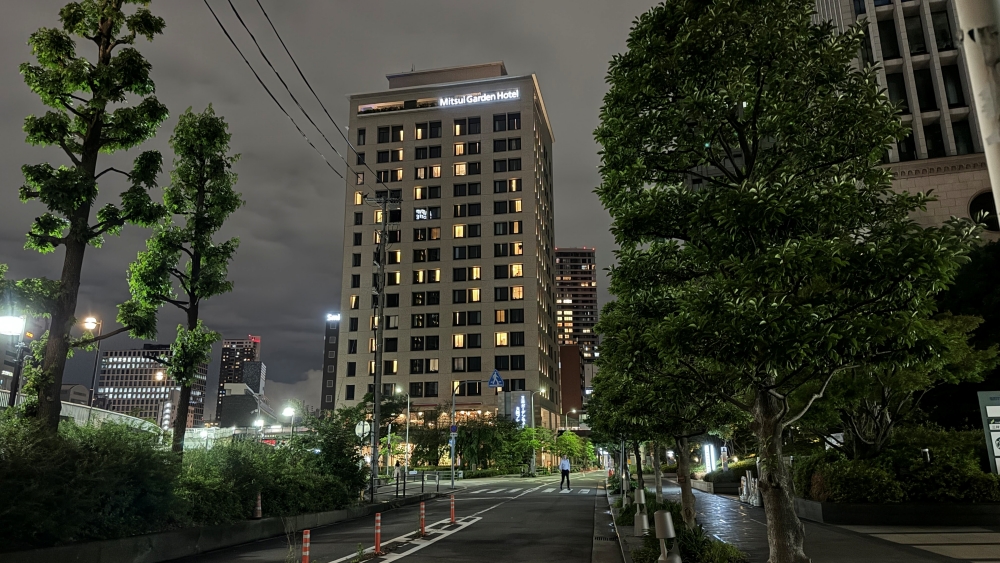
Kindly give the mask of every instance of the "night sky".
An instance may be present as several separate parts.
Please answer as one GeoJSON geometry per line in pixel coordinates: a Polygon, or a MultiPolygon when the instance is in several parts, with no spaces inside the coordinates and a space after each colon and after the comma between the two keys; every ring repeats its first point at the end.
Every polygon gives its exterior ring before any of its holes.
{"type": "MultiPolygon", "coordinates": [[[[235,168],[246,204],[230,220],[222,235],[239,237],[242,245],[229,271],[236,290],[206,302],[201,315],[207,326],[230,338],[260,335],[269,382],[265,392],[275,405],[293,397],[318,405],[324,317],[339,304],[345,182],[336,176],[309,147],[252,76],[201,0],[156,0],[150,8],[167,22],[166,32],[151,43],[138,39],[137,46],[152,65],[158,96],[172,114],[155,139],[130,152],[102,158],[98,169],[111,165],[127,169],[138,150],[161,149],[168,171],[173,157],[166,144],[178,116],[189,106],[199,112],[210,103],[230,124],[233,151],[243,156],[235,168]]],[[[537,74],[555,134],[554,163],[556,246],[597,246],[600,270],[613,259],[613,240],[608,231],[609,218],[592,191],[599,183],[597,146],[591,135],[597,124],[608,60],[623,49],[632,19],[652,5],[651,0],[508,0],[501,2],[420,1],[262,0],[265,8],[324,103],[341,126],[347,124],[347,94],[387,89],[385,74],[504,60],[509,75],[537,74]]],[[[55,165],[68,163],[61,151],[26,146],[21,128],[26,115],[44,113],[44,107],[22,82],[17,65],[32,60],[26,41],[37,27],[57,27],[61,0],[6,3],[0,28],[0,258],[10,266],[9,279],[60,275],[62,251],[43,256],[23,249],[25,231],[44,208],[39,203],[21,204],[17,197],[23,164],[47,161],[55,165]]],[[[114,329],[115,305],[128,297],[125,275],[128,264],[144,246],[147,230],[128,227],[120,238],[109,238],[102,249],[88,249],[77,315],[106,318],[106,330],[114,329]]],[[[292,89],[331,140],[338,136],[295,72],[253,0],[233,0],[236,7],[292,89]]],[[[286,108],[294,107],[224,0],[210,2],[249,59],[286,108]]],[[[65,380],[89,384],[94,354],[81,352],[69,361],[65,380]]],[[[342,174],[345,166],[298,112],[291,114],[342,174]]],[[[160,314],[160,343],[172,342],[180,316],[169,307],[160,314]]],[[[213,413],[219,354],[217,345],[210,372],[206,414],[213,413]]],[[[99,207],[126,188],[117,177],[103,183],[99,207]]],[[[142,346],[124,335],[103,342],[106,350],[142,346]]],[[[81,41],[77,53],[93,59],[93,45],[81,41]]],[[[604,273],[598,279],[601,304],[608,300],[604,273]]]]}

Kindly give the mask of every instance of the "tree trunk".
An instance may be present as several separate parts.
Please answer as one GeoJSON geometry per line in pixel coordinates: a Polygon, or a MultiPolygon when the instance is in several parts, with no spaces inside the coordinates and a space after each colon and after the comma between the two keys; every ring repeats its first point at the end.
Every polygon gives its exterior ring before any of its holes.
{"type": "Polygon", "coordinates": [[[652,459],[654,474],[655,497],[658,504],[663,504],[662,481],[662,476],[660,460],[660,447],[659,442],[652,442],[651,446],[652,446],[653,455],[652,459]]]}
{"type": "Polygon", "coordinates": [[[84,235],[73,237],[77,230],[86,230],[90,208],[87,204],[85,211],[79,212],[71,227],[69,240],[65,244],[64,264],[60,281],[60,289],[51,312],[52,321],[41,365],[41,373],[37,382],[38,404],[37,418],[42,422],[43,426],[54,432],[58,427],[61,410],[60,396],[64,370],[71,343],[71,332],[76,320],[75,315],[80,285],[82,267],[87,244],[84,235]]]}
{"type": "MultiPolygon", "coordinates": [[[[190,369],[192,373],[181,373],[178,382],[180,386],[180,397],[175,408],[175,418],[173,426],[172,451],[182,456],[191,394],[191,386],[196,376],[197,366],[192,365],[184,369],[190,369]]],[[[198,324],[199,311],[198,296],[189,291],[188,296],[190,304],[187,313],[187,320],[188,330],[193,330],[197,328],[198,324]]],[[[200,279],[200,261],[201,255],[200,251],[195,251],[192,261],[191,287],[196,287],[200,279]]]]}
{"type": "Polygon", "coordinates": [[[810,559],[805,554],[803,548],[805,534],[804,527],[795,512],[790,472],[782,459],[783,411],[781,401],[764,391],[758,391],[754,404],[752,429],[756,434],[761,462],[760,467],[761,473],[758,485],[763,501],[767,522],[767,531],[770,555],[767,563],[809,563],[810,559]]]}
{"type": "Polygon", "coordinates": [[[640,448],[639,441],[634,441],[633,446],[634,452],[636,459],[637,489],[644,489],[645,487],[643,476],[642,465],[642,461],[640,448]]]}
{"type": "Polygon", "coordinates": [[[181,385],[180,392],[180,397],[175,408],[176,415],[173,424],[172,451],[181,454],[183,453],[184,439],[187,426],[187,422],[191,392],[191,387],[190,382],[181,385]]]}
{"type": "Polygon", "coordinates": [[[678,480],[681,490],[681,495],[682,515],[685,525],[689,530],[694,528],[696,524],[696,499],[693,493],[691,483],[691,462],[690,449],[687,437],[675,438],[678,460],[678,480]]]}

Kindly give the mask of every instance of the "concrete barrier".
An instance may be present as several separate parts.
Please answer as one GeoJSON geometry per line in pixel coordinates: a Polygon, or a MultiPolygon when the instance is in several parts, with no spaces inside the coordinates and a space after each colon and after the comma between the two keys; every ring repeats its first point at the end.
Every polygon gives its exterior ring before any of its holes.
{"type": "Polygon", "coordinates": [[[64,546],[9,553],[0,553],[0,561],[10,563],[158,563],[220,549],[277,537],[353,519],[438,497],[439,493],[426,493],[374,505],[367,505],[327,512],[249,520],[226,525],[192,528],[103,541],[81,543],[64,546]]]}
{"type": "Polygon", "coordinates": [[[944,525],[953,526],[1000,526],[1000,504],[993,503],[961,504],[930,503],[868,504],[852,504],[820,502],[795,497],[794,502],[796,514],[802,519],[834,525],[867,525],[912,526],[944,525]]]}

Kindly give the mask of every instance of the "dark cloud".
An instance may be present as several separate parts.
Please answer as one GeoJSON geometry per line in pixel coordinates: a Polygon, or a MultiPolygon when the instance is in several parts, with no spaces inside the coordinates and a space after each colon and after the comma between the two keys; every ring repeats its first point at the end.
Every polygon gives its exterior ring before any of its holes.
{"type": "MultiPolygon", "coordinates": [[[[308,146],[256,82],[200,0],[154,1],[152,10],[167,20],[167,33],[150,44],[140,39],[138,46],[152,64],[158,97],[170,108],[172,116],[156,138],[142,148],[160,148],[170,162],[166,144],[177,115],[189,107],[199,110],[211,103],[230,123],[233,150],[241,154],[238,188],[248,203],[231,220],[223,234],[241,238],[241,248],[230,271],[237,290],[211,300],[202,312],[206,324],[228,337],[261,334],[269,378],[282,384],[281,400],[297,396],[315,405],[319,390],[308,386],[322,362],[323,316],[339,304],[344,180],[337,178],[308,146]]],[[[502,2],[459,2],[442,0],[342,2],[264,0],[265,7],[332,115],[343,125],[347,122],[347,94],[386,89],[386,73],[504,60],[510,74],[537,73],[556,136],[554,155],[557,246],[597,246],[602,269],[613,259],[608,217],[591,191],[599,184],[597,147],[592,138],[605,85],[607,61],[623,49],[631,20],[651,5],[650,0],[522,0],[502,2]]],[[[37,0],[6,5],[0,30],[0,202],[0,261],[11,265],[11,277],[58,276],[62,255],[43,256],[23,250],[24,233],[41,208],[38,204],[23,205],[17,201],[21,164],[45,161],[63,163],[58,151],[25,146],[21,126],[26,115],[45,111],[19,78],[17,65],[31,59],[26,37],[40,26],[55,26],[62,0],[37,0]]],[[[124,276],[129,261],[143,248],[146,231],[132,227],[100,249],[88,250],[78,312],[114,319],[114,304],[128,297],[124,276]]],[[[304,103],[310,100],[253,1],[233,2],[304,103]]],[[[281,101],[291,104],[224,2],[213,0],[212,5],[281,101]]],[[[66,379],[76,382],[89,381],[93,355],[80,354],[70,362],[66,379]]],[[[170,342],[180,316],[165,310],[160,322],[161,342],[170,342]]],[[[306,107],[332,140],[337,136],[314,102],[306,107]]],[[[102,200],[110,200],[123,186],[111,183],[102,186],[102,200]]],[[[129,347],[137,344],[119,336],[104,346],[129,347]]],[[[131,155],[120,154],[103,161],[126,166],[131,155]]],[[[209,381],[213,388],[218,368],[218,350],[209,381]]],[[[322,148],[320,136],[309,128],[306,133],[322,148]]],[[[603,303],[607,295],[604,278],[599,283],[603,303]]],[[[336,164],[336,155],[326,147],[325,154],[336,164]]],[[[81,53],[89,55],[88,45],[81,43],[81,53]]]]}

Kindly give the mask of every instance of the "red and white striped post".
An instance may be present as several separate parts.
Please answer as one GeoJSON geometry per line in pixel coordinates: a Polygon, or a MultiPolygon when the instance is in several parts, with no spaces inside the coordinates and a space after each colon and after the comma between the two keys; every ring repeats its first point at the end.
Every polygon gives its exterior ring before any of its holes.
{"type": "Polygon", "coordinates": [[[309,563],[310,555],[310,545],[311,537],[310,530],[306,529],[307,530],[303,530],[302,545],[302,563],[309,563]]]}
{"type": "Polygon", "coordinates": [[[420,536],[422,537],[426,535],[425,530],[425,503],[421,501],[420,506],[420,536]]]}
{"type": "Polygon", "coordinates": [[[455,513],[455,498],[454,494],[450,494],[450,524],[456,524],[455,513]]]}
{"type": "Polygon", "coordinates": [[[377,556],[382,554],[381,547],[381,514],[376,512],[375,519],[375,541],[374,552],[377,556]]]}

